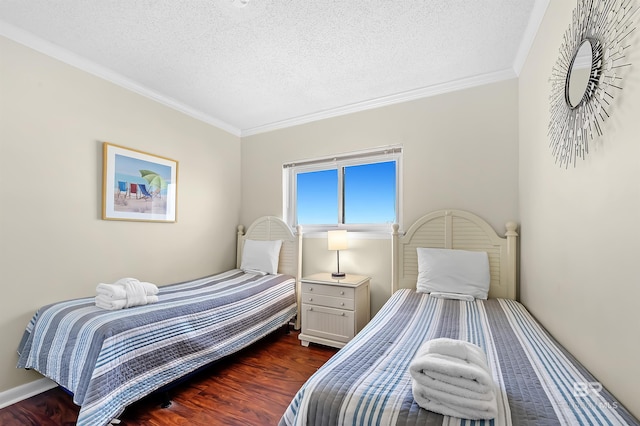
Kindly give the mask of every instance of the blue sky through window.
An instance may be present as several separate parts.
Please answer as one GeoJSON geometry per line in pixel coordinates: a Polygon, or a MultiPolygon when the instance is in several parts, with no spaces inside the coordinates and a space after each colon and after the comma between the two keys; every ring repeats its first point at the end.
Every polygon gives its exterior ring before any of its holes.
{"type": "MultiPolygon", "coordinates": [[[[344,224],[369,224],[392,223],[396,221],[396,161],[385,162],[348,166],[344,166],[344,224]]],[[[297,224],[321,224],[326,225],[337,224],[339,216],[338,205],[339,194],[338,177],[339,168],[297,174],[296,183],[297,191],[296,195],[297,203],[297,224]]]]}
{"type": "Polygon", "coordinates": [[[297,206],[298,224],[333,224],[337,223],[338,217],[338,169],[326,170],[297,174],[297,206]]]}
{"type": "Polygon", "coordinates": [[[396,187],[396,165],[395,161],[345,167],[344,185],[345,197],[344,207],[345,211],[344,224],[352,224],[394,223],[396,217],[395,213],[396,187]]]}

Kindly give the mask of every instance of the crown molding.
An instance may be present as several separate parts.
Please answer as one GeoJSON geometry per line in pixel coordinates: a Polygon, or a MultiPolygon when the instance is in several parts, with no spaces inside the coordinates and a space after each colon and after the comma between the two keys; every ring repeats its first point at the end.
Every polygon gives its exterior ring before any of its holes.
{"type": "Polygon", "coordinates": [[[510,68],[496,72],[484,74],[417,89],[356,103],[327,110],[300,116],[256,127],[241,130],[241,138],[271,131],[299,125],[334,117],[396,104],[452,92],[518,77],[511,68],[510,68]]]}
{"type": "Polygon", "coordinates": [[[517,53],[514,62],[513,68],[517,76],[519,76],[524,66],[524,65],[544,17],[549,4],[551,0],[536,0],[526,28],[517,53]]]}
{"type": "Polygon", "coordinates": [[[99,65],[48,41],[0,20],[0,34],[16,42],[115,84],[201,121],[221,129],[241,138],[267,132],[339,116],[443,94],[518,77],[548,5],[550,0],[537,0],[535,5],[513,67],[499,71],[470,77],[368,100],[317,112],[245,129],[240,129],[236,127],[141,85],[103,66],[99,65]]]}
{"type": "Polygon", "coordinates": [[[80,56],[70,51],[5,22],[0,19],[0,35],[5,37],[25,46],[110,82],[182,113],[198,120],[214,126],[239,137],[241,133],[240,129],[216,118],[188,106],[176,100],[161,94],[149,88],[139,84],[105,67],[80,56]]]}

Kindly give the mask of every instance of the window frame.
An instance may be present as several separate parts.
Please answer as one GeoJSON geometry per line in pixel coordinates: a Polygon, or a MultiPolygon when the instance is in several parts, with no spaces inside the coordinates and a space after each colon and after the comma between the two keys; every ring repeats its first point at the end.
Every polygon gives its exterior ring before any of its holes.
{"type": "Polygon", "coordinates": [[[304,232],[321,232],[338,229],[360,232],[371,232],[378,233],[391,231],[391,223],[367,224],[344,224],[344,167],[395,161],[396,198],[395,202],[396,222],[401,226],[402,210],[402,156],[403,150],[401,146],[392,146],[373,150],[350,153],[334,156],[305,160],[283,165],[283,218],[294,229],[297,225],[297,174],[338,169],[338,210],[336,214],[336,224],[302,224],[304,232]]]}

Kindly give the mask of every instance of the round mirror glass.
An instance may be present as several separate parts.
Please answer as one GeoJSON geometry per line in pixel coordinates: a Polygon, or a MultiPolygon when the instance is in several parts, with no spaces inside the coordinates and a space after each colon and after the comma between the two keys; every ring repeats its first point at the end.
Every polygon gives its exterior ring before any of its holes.
{"type": "Polygon", "coordinates": [[[565,96],[568,104],[573,108],[577,107],[582,99],[588,87],[592,63],[592,47],[589,40],[584,40],[577,51],[576,51],[567,76],[567,81],[565,87],[566,92],[565,96]]]}

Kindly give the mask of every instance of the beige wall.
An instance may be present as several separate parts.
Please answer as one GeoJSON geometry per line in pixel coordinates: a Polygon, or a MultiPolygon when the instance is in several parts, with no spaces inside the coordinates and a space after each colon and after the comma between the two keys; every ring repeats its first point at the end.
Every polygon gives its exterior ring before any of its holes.
{"type": "Polygon", "coordinates": [[[239,220],[240,198],[240,142],[239,138],[8,40],[0,37],[0,288],[0,341],[0,392],[40,377],[34,373],[16,369],[16,348],[25,327],[38,306],[60,300],[94,295],[97,282],[110,282],[125,276],[134,276],[160,285],[205,275],[232,267],[235,260],[235,227],[239,220]],[[102,140],[179,160],[178,223],[150,223],[101,220],[102,190],[102,140]]]}
{"type": "Polygon", "coordinates": [[[640,317],[637,306],[640,295],[640,270],[637,263],[640,250],[640,123],[640,75],[635,67],[640,63],[640,40],[637,33],[631,38],[632,47],[625,53],[634,67],[624,73],[623,92],[617,92],[611,116],[603,126],[604,136],[591,143],[592,149],[586,161],[580,161],[575,168],[561,169],[556,165],[548,145],[547,129],[549,117],[549,77],[565,31],[569,26],[574,2],[555,2],[550,3],[543,22],[519,80],[520,163],[520,213],[522,228],[521,251],[521,294],[523,302],[557,339],[571,352],[639,418],[640,412],[638,393],[640,338],[640,317]]]}
{"type": "MultiPolygon", "coordinates": [[[[242,143],[242,220],[246,225],[261,215],[282,215],[282,163],[393,144],[402,144],[404,148],[404,227],[408,226],[426,212],[443,208],[458,208],[472,211],[489,221],[499,233],[503,234],[506,221],[518,219],[517,166],[518,151],[517,134],[517,80],[511,80],[357,113],[243,138],[242,143]]],[[[352,248],[340,253],[341,269],[348,272],[370,275],[372,279],[372,312],[376,312],[390,295],[390,241],[377,239],[354,239],[352,248]]],[[[304,243],[303,274],[335,269],[335,253],[326,251],[326,241],[306,239],[304,243]]]]}

